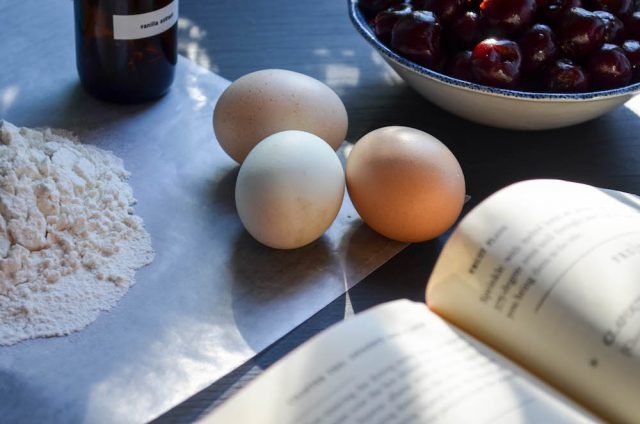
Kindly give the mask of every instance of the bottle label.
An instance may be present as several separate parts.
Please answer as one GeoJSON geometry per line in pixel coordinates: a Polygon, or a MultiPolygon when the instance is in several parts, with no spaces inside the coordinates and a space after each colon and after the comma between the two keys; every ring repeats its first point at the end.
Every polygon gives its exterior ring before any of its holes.
{"type": "Polygon", "coordinates": [[[129,15],[113,15],[114,40],[129,40],[146,38],[162,33],[173,26],[178,21],[178,0],[175,0],[166,6],[151,12],[141,14],[129,15]]]}

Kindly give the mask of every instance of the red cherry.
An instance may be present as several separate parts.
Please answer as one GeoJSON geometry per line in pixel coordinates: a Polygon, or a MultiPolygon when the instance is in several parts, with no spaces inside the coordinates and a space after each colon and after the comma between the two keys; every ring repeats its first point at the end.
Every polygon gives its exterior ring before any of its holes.
{"type": "Polygon", "coordinates": [[[563,53],[570,59],[579,59],[585,57],[591,52],[598,48],[604,43],[606,27],[604,21],[595,14],[582,8],[575,7],[570,9],[565,15],[563,20],[559,26],[558,33],[558,44],[563,53]]]}
{"type": "Polygon", "coordinates": [[[452,23],[447,32],[449,42],[454,46],[458,48],[470,48],[476,45],[479,40],[480,40],[483,29],[483,22],[479,13],[472,11],[467,11],[452,23]]]}
{"type": "Polygon", "coordinates": [[[433,0],[431,5],[431,9],[441,21],[443,25],[447,25],[453,21],[460,15],[464,12],[465,0],[433,0]]]}
{"type": "Polygon", "coordinates": [[[389,44],[391,40],[391,32],[393,27],[400,18],[412,12],[411,6],[407,4],[403,5],[395,6],[380,12],[376,15],[373,21],[373,25],[374,31],[379,40],[385,44],[389,44]]]}
{"type": "Polygon", "coordinates": [[[481,41],[473,50],[472,55],[472,70],[475,80],[482,84],[503,88],[515,88],[520,79],[520,71],[522,56],[517,43],[506,39],[497,39],[492,38],[481,41]]]}
{"type": "Polygon", "coordinates": [[[605,44],[590,55],[587,64],[587,68],[592,86],[599,89],[608,89],[620,87],[627,84],[631,81],[632,73],[631,65],[624,52],[620,47],[612,44],[605,44]]]}
{"type": "Polygon", "coordinates": [[[624,21],[624,39],[631,39],[640,40],[640,12],[635,12],[624,21]]]}
{"type": "Polygon", "coordinates": [[[546,70],[544,80],[544,88],[550,92],[584,92],[589,90],[589,85],[586,73],[581,67],[566,59],[559,59],[550,65],[546,70]]]}
{"type": "Polygon", "coordinates": [[[545,65],[546,65],[557,59],[559,55],[559,50],[556,45],[554,34],[549,26],[542,24],[537,24],[526,31],[519,42],[522,54],[522,67],[523,71],[531,75],[535,75],[541,73],[545,65]]]}
{"type": "Polygon", "coordinates": [[[411,4],[415,10],[430,10],[431,12],[433,0],[411,0],[411,4]]]}
{"type": "Polygon", "coordinates": [[[591,10],[601,10],[609,12],[618,17],[621,18],[627,17],[633,13],[634,7],[633,0],[588,0],[588,5],[591,10]]]}
{"type": "Polygon", "coordinates": [[[623,40],[623,34],[624,26],[621,20],[609,12],[599,10],[592,12],[597,16],[605,23],[605,43],[612,43],[616,44],[623,40]]]}
{"type": "Polygon", "coordinates": [[[458,53],[447,61],[445,68],[445,72],[452,77],[470,82],[474,80],[473,76],[472,67],[472,52],[467,50],[468,51],[462,51],[458,53]]]}
{"type": "Polygon", "coordinates": [[[547,24],[553,28],[556,24],[561,21],[567,11],[574,7],[582,7],[582,0],[543,0],[543,5],[539,7],[539,14],[541,22],[547,24]]]}
{"type": "Polygon", "coordinates": [[[359,0],[358,5],[360,9],[367,19],[372,19],[378,13],[391,7],[400,5],[406,2],[403,0],[359,0]]]}
{"type": "Polygon", "coordinates": [[[622,48],[625,54],[631,65],[632,71],[632,80],[636,81],[640,80],[640,42],[635,40],[627,40],[622,44],[622,48]]]}
{"type": "Polygon", "coordinates": [[[480,9],[484,12],[489,26],[506,35],[513,34],[521,31],[532,22],[537,7],[536,0],[484,0],[480,5],[480,9]]]}
{"type": "Polygon", "coordinates": [[[413,61],[428,68],[436,68],[440,63],[442,58],[441,43],[441,26],[437,18],[432,12],[419,10],[411,13],[400,18],[393,28],[391,38],[391,47],[400,54],[413,61]]]}

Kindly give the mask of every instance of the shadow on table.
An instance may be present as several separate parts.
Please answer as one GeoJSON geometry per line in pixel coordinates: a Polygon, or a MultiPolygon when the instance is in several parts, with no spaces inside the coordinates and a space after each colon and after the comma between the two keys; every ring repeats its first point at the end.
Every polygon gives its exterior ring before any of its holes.
{"type": "MultiPolygon", "coordinates": [[[[345,294],[340,296],[305,322],[259,354],[222,378],[157,419],[155,422],[191,422],[205,415],[231,396],[266,369],[301,344],[330,326],[345,319],[345,311],[352,308],[355,314],[378,304],[400,298],[406,298],[423,303],[427,279],[439,252],[448,234],[436,240],[410,245],[402,251],[402,255],[398,255],[389,260],[384,267],[379,268],[345,294]]],[[[346,249],[346,257],[358,261],[358,245],[379,237],[360,221],[356,221],[345,237],[346,249]]],[[[267,257],[272,259],[282,254],[289,255],[294,252],[275,251],[254,243],[259,246],[253,250],[254,255],[264,249],[265,257],[259,260],[267,264],[267,257]]],[[[272,300],[278,295],[268,291],[269,284],[265,284],[255,300],[260,302],[272,300]]],[[[310,250],[329,252],[326,243],[322,242],[315,245],[306,246],[310,250]]],[[[241,328],[247,325],[251,328],[259,323],[244,323],[240,308],[235,314],[241,328]]],[[[251,237],[246,233],[239,237],[239,242],[244,243],[251,237]]],[[[252,287],[240,286],[240,290],[248,290],[252,287]]],[[[307,280],[301,284],[309,284],[312,280],[307,280]]],[[[241,265],[242,260],[237,260],[237,264],[241,265]]],[[[313,273],[309,273],[309,278],[313,278],[313,273]]],[[[296,290],[295,286],[289,290],[296,290]]]]}
{"type": "Polygon", "coordinates": [[[274,333],[285,334],[292,316],[301,316],[308,313],[300,309],[298,297],[303,296],[307,297],[316,290],[321,297],[325,292],[325,284],[327,280],[327,272],[331,272],[335,267],[336,258],[333,254],[328,240],[323,237],[308,245],[297,249],[287,250],[272,249],[257,242],[244,230],[237,235],[230,264],[233,283],[231,291],[233,313],[238,330],[248,345],[258,351],[269,345],[274,333]],[[274,327],[281,327],[282,331],[274,332],[274,327]]]}
{"type": "Polygon", "coordinates": [[[3,412],[3,420],[6,419],[11,423],[11,411],[29,411],[29,422],[51,422],[53,417],[57,416],[59,421],[62,416],[66,422],[81,422],[84,414],[80,411],[75,411],[75,416],[70,416],[66,410],[62,415],[62,408],[55,402],[50,401],[40,388],[34,386],[28,377],[4,371],[0,369],[0,399],[9,401],[8,405],[4,401],[0,401],[0,405],[3,412]],[[55,411],[52,415],[51,411],[55,411]]]}
{"type": "Polygon", "coordinates": [[[240,167],[236,166],[225,171],[224,175],[211,186],[211,194],[208,198],[212,199],[219,206],[223,206],[225,211],[232,213],[235,213],[236,209],[235,204],[235,182],[236,182],[240,167]]]}
{"type": "Polygon", "coordinates": [[[88,95],[77,80],[70,79],[63,82],[57,82],[55,87],[51,87],[48,95],[39,97],[38,102],[24,97],[29,95],[31,87],[24,87],[16,86],[16,98],[11,106],[6,111],[17,126],[38,127],[45,125],[52,128],[77,129],[92,129],[97,126],[105,126],[118,123],[122,120],[134,119],[136,115],[156,105],[158,101],[131,105],[117,104],[102,101],[88,95]],[[43,117],[47,118],[43,122],[43,117]]]}

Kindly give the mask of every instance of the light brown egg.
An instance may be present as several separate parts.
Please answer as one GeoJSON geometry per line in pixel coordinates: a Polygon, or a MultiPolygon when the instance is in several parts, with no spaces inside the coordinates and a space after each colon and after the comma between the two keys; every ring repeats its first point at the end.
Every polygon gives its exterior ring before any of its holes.
{"type": "Polygon", "coordinates": [[[256,144],[270,135],[287,130],[299,130],[309,132],[323,139],[336,151],[346,136],[348,121],[347,113],[343,103],[335,92],[325,84],[306,75],[291,71],[276,69],[266,69],[247,74],[234,82],[223,92],[215,107],[213,117],[213,125],[216,138],[225,152],[238,163],[242,163],[247,155],[256,144]]]}
{"type": "Polygon", "coordinates": [[[454,224],[461,211],[465,196],[465,183],[462,170],[456,158],[444,144],[429,134],[412,128],[395,126],[374,130],[360,139],[349,154],[346,166],[346,182],[349,195],[360,217],[373,229],[388,238],[405,242],[417,242],[432,239],[442,234],[454,224]]]}

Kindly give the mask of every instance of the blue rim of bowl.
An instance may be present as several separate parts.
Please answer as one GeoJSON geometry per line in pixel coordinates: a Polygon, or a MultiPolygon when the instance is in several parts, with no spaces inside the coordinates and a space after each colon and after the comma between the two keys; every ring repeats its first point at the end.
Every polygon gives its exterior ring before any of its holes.
{"type": "Polygon", "coordinates": [[[368,24],[358,7],[358,0],[348,0],[349,6],[349,14],[352,22],[360,34],[383,56],[390,59],[398,64],[419,74],[459,88],[482,92],[487,94],[513,98],[536,100],[587,100],[616,97],[623,95],[631,95],[640,90],[640,82],[616,89],[582,93],[558,93],[530,92],[496,88],[482,85],[450,77],[419,65],[397,54],[379,41],[368,24]]]}

